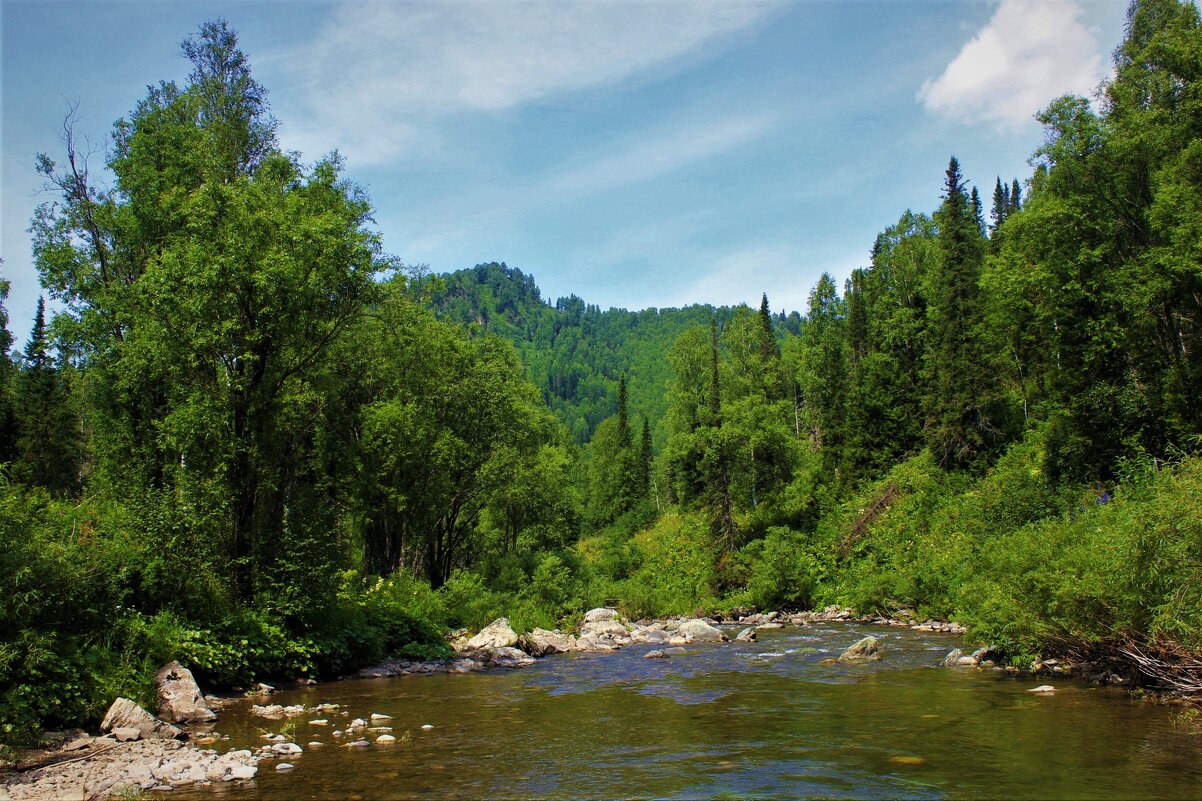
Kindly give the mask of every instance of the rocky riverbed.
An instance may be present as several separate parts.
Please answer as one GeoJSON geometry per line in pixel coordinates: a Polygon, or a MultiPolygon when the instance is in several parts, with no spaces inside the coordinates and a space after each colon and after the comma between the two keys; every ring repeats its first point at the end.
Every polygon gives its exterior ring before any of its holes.
{"type": "Polygon", "coordinates": [[[58,753],[43,755],[44,764],[0,778],[0,801],[39,801],[53,799],[64,801],[90,801],[122,793],[149,790],[169,791],[181,787],[251,779],[258,773],[261,756],[249,750],[232,750],[222,754],[216,750],[198,748],[173,739],[154,739],[120,742],[114,737],[78,738],[58,753]]]}
{"type": "MultiPolygon", "coordinates": [[[[292,769],[287,760],[309,749],[337,745],[354,749],[391,746],[398,741],[386,716],[326,704],[285,706],[265,702],[272,688],[259,684],[248,699],[230,701],[202,696],[189,671],[173,662],[159,672],[159,719],[124,698],[115,702],[101,729],[109,733],[101,737],[78,736],[58,750],[44,752],[34,765],[0,775],[0,801],[18,801],[65,798],[100,799],[127,791],[166,791],[178,788],[250,781],[269,759],[275,771],[292,769]],[[251,714],[263,720],[265,741],[258,748],[218,751],[222,738],[214,729],[214,710],[228,703],[249,703],[251,714]],[[314,731],[319,727],[333,738],[307,740],[296,732],[314,731]]],[[[749,613],[725,618],[680,618],[631,622],[609,607],[589,610],[577,634],[538,629],[520,634],[501,618],[469,638],[465,631],[450,639],[457,656],[447,660],[423,661],[395,659],[359,671],[354,677],[375,678],[438,673],[466,673],[493,669],[526,667],[549,653],[606,653],[637,645],[652,645],[644,657],[671,658],[693,644],[756,640],[760,631],[830,622],[865,623],[960,635],[965,630],[956,623],[928,620],[920,622],[902,611],[890,617],[859,617],[850,609],[831,606],[820,611],[799,613],[749,613]]],[[[942,661],[946,667],[999,668],[1000,655],[986,648],[967,654],[955,648],[942,661]]],[[[838,659],[825,660],[831,664],[881,659],[875,637],[866,637],[848,647],[838,659]]],[[[1065,673],[1069,668],[1050,659],[1032,668],[1065,673]]]]}

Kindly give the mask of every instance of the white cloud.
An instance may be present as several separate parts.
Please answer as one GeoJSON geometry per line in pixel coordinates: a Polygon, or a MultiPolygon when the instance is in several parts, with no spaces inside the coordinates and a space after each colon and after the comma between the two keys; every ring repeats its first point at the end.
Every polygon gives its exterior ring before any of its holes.
{"type": "Polygon", "coordinates": [[[503,110],[566,91],[612,84],[698,53],[716,40],[752,26],[764,18],[773,6],[764,2],[600,2],[492,2],[422,3],[348,3],[337,6],[313,43],[270,59],[298,66],[307,123],[291,125],[284,132],[286,144],[314,155],[337,145],[359,164],[380,162],[418,146],[419,130],[456,112],[503,110]]]}
{"type": "Polygon", "coordinates": [[[1063,0],[1004,0],[984,28],[962,48],[940,76],[924,83],[917,96],[927,109],[948,116],[1015,126],[1030,121],[1033,114],[1057,97],[1069,93],[1089,95],[1106,72],[1095,34],[1082,21],[1083,10],[1079,3],[1063,0]]]}

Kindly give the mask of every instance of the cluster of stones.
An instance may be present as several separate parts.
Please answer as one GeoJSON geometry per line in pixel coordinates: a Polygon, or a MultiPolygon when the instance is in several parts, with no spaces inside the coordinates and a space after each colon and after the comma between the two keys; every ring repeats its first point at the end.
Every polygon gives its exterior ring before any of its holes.
{"type": "Polygon", "coordinates": [[[891,616],[879,615],[863,619],[863,622],[879,625],[908,628],[912,630],[926,632],[937,632],[961,635],[967,631],[966,627],[954,621],[940,621],[928,618],[921,622],[909,609],[900,609],[891,616]]]}
{"type": "MultiPolygon", "coordinates": [[[[0,800],[23,801],[35,799],[100,799],[114,794],[152,790],[170,790],[180,787],[250,779],[256,775],[260,757],[245,749],[221,754],[181,743],[187,733],[177,724],[205,726],[215,720],[190,671],[173,661],[156,674],[159,718],[151,714],[129,698],[117,698],[101,722],[102,737],[80,736],[63,748],[64,759],[50,765],[5,777],[0,784],[0,800]]],[[[197,742],[215,743],[217,736],[198,737],[197,742]]]]}
{"type": "MultiPolygon", "coordinates": [[[[538,628],[519,635],[504,617],[495,620],[470,639],[461,634],[450,642],[457,656],[448,660],[420,662],[396,658],[359,671],[358,676],[368,678],[443,672],[450,673],[466,673],[492,668],[517,668],[532,665],[537,658],[556,653],[580,652],[601,653],[615,651],[631,645],[646,644],[678,647],[699,642],[721,642],[730,639],[718,626],[719,620],[692,618],[631,622],[625,619],[614,609],[601,607],[588,611],[577,635],[538,628]]],[[[778,627],[782,624],[765,621],[766,627],[778,627]]]]}
{"type": "Polygon", "coordinates": [[[15,801],[33,801],[37,799],[58,799],[65,801],[102,798],[112,795],[150,790],[164,791],[194,785],[202,785],[250,779],[256,775],[260,758],[248,750],[231,751],[220,755],[214,750],[200,750],[173,739],[150,739],[122,742],[110,737],[90,738],[90,755],[86,760],[54,765],[6,777],[0,785],[0,798],[7,797],[15,801]]]}
{"type": "MultiPolygon", "coordinates": [[[[251,707],[252,714],[271,720],[308,714],[319,714],[325,716],[308,720],[309,737],[316,738],[322,736],[316,732],[329,728],[332,737],[344,747],[355,749],[367,748],[373,745],[390,746],[398,743],[398,738],[392,734],[391,715],[374,712],[364,718],[360,717],[341,721],[337,718],[349,718],[351,713],[338,705],[325,703],[309,707],[302,706],[256,705],[251,707]]],[[[289,758],[302,754],[305,750],[283,734],[264,733],[261,737],[268,741],[257,750],[261,760],[280,757],[289,758]]],[[[311,739],[306,746],[311,749],[324,747],[328,744],[319,739],[311,739]]],[[[281,763],[276,766],[276,770],[290,770],[294,767],[289,763],[281,763]]],[[[433,729],[433,724],[423,724],[420,728],[424,730],[433,729]]]]}
{"type": "MultiPolygon", "coordinates": [[[[755,641],[758,631],[823,622],[883,622],[891,619],[858,617],[851,608],[832,605],[820,611],[785,613],[775,611],[735,614],[728,618],[676,618],[630,622],[612,608],[602,607],[588,611],[578,633],[574,635],[560,631],[535,628],[532,632],[517,634],[505,618],[498,618],[471,638],[461,631],[450,641],[457,655],[449,660],[416,661],[397,658],[359,671],[357,675],[366,679],[430,673],[467,673],[496,667],[515,668],[531,665],[537,658],[556,653],[580,652],[603,653],[642,643],[661,647],[644,654],[648,658],[664,658],[680,652],[682,646],[704,642],[755,641]],[[740,630],[732,638],[719,625],[736,624],[740,630]]],[[[920,630],[962,633],[964,629],[959,624],[929,622],[911,627],[920,630]]]]}

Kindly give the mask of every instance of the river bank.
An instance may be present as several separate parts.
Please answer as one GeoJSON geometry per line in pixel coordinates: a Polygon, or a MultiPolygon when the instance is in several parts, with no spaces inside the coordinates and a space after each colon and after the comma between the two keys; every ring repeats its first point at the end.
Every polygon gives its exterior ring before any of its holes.
{"type": "MultiPolygon", "coordinates": [[[[40,764],[27,765],[0,777],[0,801],[39,801],[54,798],[99,799],[126,792],[170,792],[187,788],[248,783],[262,777],[264,771],[289,771],[292,760],[309,751],[335,746],[358,750],[405,746],[411,731],[394,731],[388,716],[368,709],[344,708],[320,699],[312,703],[280,704],[259,694],[241,698],[207,698],[216,707],[236,708],[258,722],[262,741],[254,748],[228,746],[218,753],[229,737],[216,731],[223,721],[184,725],[190,743],[170,738],[121,743],[113,737],[76,737],[56,751],[43,752],[40,764]]],[[[539,630],[518,634],[501,618],[471,638],[461,635],[453,640],[456,657],[438,661],[390,660],[345,678],[382,679],[409,675],[458,674],[527,667],[543,656],[560,653],[589,657],[647,646],[642,657],[671,659],[721,642],[752,643],[759,637],[786,634],[781,631],[811,627],[877,626],[923,634],[949,635],[946,652],[937,651],[927,658],[927,665],[1018,674],[1021,669],[1000,663],[1000,655],[984,647],[967,654],[955,647],[964,627],[944,621],[918,621],[904,615],[863,617],[848,609],[830,606],[822,611],[799,613],[750,613],[727,619],[684,618],[630,622],[611,609],[591,609],[577,634],[539,630]]],[[[1085,673],[1079,666],[1048,659],[1028,673],[1071,676],[1085,673]]],[[[839,663],[835,652],[818,662],[827,666],[839,663]]],[[[257,693],[271,692],[272,687],[260,686],[257,693]]],[[[848,640],[840,647],[859,645],[848,640]]]]}

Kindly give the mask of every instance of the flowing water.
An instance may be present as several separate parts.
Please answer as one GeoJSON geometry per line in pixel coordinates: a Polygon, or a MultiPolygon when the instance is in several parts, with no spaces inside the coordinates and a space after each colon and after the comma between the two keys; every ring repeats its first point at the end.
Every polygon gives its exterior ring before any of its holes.
{"type": "MultiPolygon", "coordinates": [[[[298,717],[295,741],[305,747],[292,772],[276,773],[272,760],[261,763],[258,779],[241,786],[222,785],[216,794],[228,799],[313,799],[488,798],[775,798],[1054,799],[1202,798],[1202,733],[1180,721],[1181,709],[1134,700],[1120,689],[1094,687],[1065,678],[1010,677],[991,671],[934,667],[959,639],[948,635],[835,623],[760,632],[758,643],[698,644],[668,659],[642,659],[653,646],[634,646],[612,654],[554,655],[521,670],[334,682],[272,695],[273,704],[342,704],[338,713],[298,717]],[[335,726],[372,713],[388,714],[397,744],[359,749],[339,747],[335,726]],[[883,661],[857,665],[819,665],[867,633],[880,639],[883,661]],[[1024,691],[1044,682],[1057,686],[1053,695],[1032,695],[1024,691]],[[330,727],[311,726],[314,717],[329,717],[330,727]],[[325,749],[306,746],[312,739],[330,743],[325,749]]],[[[242,705],[222,712],[217,729],[232,738],[224,747],[258,747],[263,731],[278,732],[283,723],[255,717],[242,705]]],[[[174,798],[213,799],[213,790],[173,794],[174,798]]]]}

